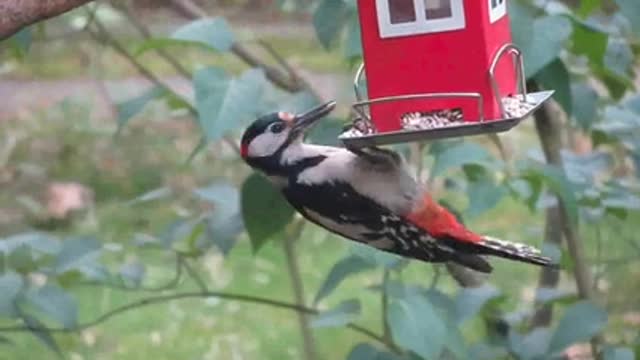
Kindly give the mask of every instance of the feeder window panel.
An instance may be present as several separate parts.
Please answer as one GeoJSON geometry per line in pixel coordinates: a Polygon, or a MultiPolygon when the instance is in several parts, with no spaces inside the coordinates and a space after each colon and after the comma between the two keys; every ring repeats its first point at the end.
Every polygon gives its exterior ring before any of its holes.
{"type": "Polygon", "coordinates": [[[391,24],[408,23],[412,23],[416,21],[416,13],[414,4],[413,0],[393,0],[389,2],[389,6],[390,20],[391,24]]]}
{"type": "Polygon", "coordinates": [[[505,16],[507,12],[506,8],[506,4],[507,0],[487,0],[489,3],[489,14],[490,22],[493,23],[505,16]]]}
{"type": "Polygon", "coordinates": [[[439,19],[448,18],[452,17],[452,10],[451,5],[452,5],[450,0],[424,0],[426,16],[427,19],[439,19]]]}
{"type": "Polygon", "coordinates": [[[380,36],[384,38],[406,36],[440,32],[464,29],[466,24],[465,20],[463,0],[376,0],[376,6],[380,36]]]}

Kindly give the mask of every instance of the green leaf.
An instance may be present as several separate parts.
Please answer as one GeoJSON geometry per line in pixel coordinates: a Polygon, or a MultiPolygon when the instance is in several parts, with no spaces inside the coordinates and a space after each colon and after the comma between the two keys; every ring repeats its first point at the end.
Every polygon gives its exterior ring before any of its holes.
{"type": "Polygon", "coordinates": [[[549,342],[551,337],[551,333],[549,329],[539,327],[522,337],[516,336],[509,336],[510,343],[509,345],[513,352],[519,356],[519,359],[525,360],[542,359],[549,346],[549,342]]]}
{"type": "Polygon", "coordinates": [[[14,317],[18,315],[15,306],[15,301],[18,295],[24,286],[24,282],[21,276],[14,272],[6,272],[0,276],[0,316],[5,317],[14,317]]]}
{"type": "Polygon", "coordinates": [[[620,100],[625,94],[628,89],[634,89],[634,84],[630,77],[631,76],[621,76],[613,72],[608,69],[603,67],[603,68],[594,69],[593,72],[604,84],[609,92],[611,96],[614,100],[620,100]]]}
{"type": "Polygon", "coordinates": [[[25,274],[33,271],[38,268],[38,264],[34,256],[32,249],[26,244],[22,244],[12,250],[7,256],[7,264],[9,268],[14,270],[20,273],[25,274]]]}
{"type": "Polygon", "coordinates": [[[73,328],[77,323],[77,304],[75,299],[68,293],[56,285],[47,284],[35,290],[28,291],[25,296],[25,301],[43,314],[57,322],[66,328],[73,328]]]}
{"type": "Polygon", "coordinates": [[[60,359],[64,358],[61,350],[51,333],[45,330],[45,325],[36,318],[25,313],[21,313],[20,316],[24,322],[27,327],[33,335],[57,355],[60,359]]]}
{"type": "Polygon", "coordinates": [[[635,358],[634,353],[632,349],[627,347],[620,347],[606,346],[602,353],[602,360],[634,360],[635,358]]]}
{"type": "Polygon", "coordinates": [[[475,316],[483,307],[489,301],[500,296],[501,294],[499,290],[493,286],[488,284],[485,284],[479,287],[466,287],[461,289],[456,296],[455,300],[456,312],[456,318],[458,323],[461,323],[475,316]]]}
{"type": "Polygon", "coordinates": [[[577,224],[578,220],[578,204],[575,192],[571,184],[568,180],[563,171],[556,167],[546,164],[527,168],[523,177],[528,178],[537,178],[543,181],[553,193],[561,198],[571,221],[577,224]]]}
{"type": "Polygon", "coordinates": [[[502,198],[506,195],[508,190],[503,186],[497,185],[490,179],[484,178],[480,180],[471,182],[467,185],[467,195],[469,199],[469,205],[466,211],[466,215],[470,217],[475,217],[496,206],[502,198]]]}
{"type": "Polygon", "coordinates": [[[615,106],[607,106],[604,111],[603,118],[606,120],[594,125],[593,128],[615,138],[623,139],[627,137],[635,137],[640,131],[640,116],[639,116],[627,108],[615,106]]]}
{"type": "Polygon", "coordinates": [[[577,54],[586,56],[591,64],[594,66],[601,66],[607,49],[607,45],[609,38],[608,34],[592,25],[581,21],[574,21],[573,24],[574,31],[572,37],[572,51],[577,54]]]}
{"type": "Polygon", "coordinates": [[[576,14],[582,18],[585,18],[601,6],[601,0],[581,0],[579,3],[579,7],[576,11],[576,14]]]}
{"type": "Polygon", "coordinates": [[[195,194],[202,199],[211,203],[214,207],[212,213],[207,219],[207,234],[222,253],[226,256],[234,245],[237,237],[244,229],[240,208],[240,195],[238,190],[234,185],[223,181],[212,184],[205,188],[201,188],[194,191],[195,194]]]}
{"type": "Polygon", "coordinates": [[[568,71],[563,61],[557,58],[544,68],[535,76],[535,80],[541,84],[546,89],[551,89],[555,90],[553,97],[568,115],[566,116],[571,116],[573,111],[573,102],[571,88],[571,82],[568,71]]]}
{"type": "Polygon", "coordinates": [[[102,247],[99,241],[93,238],[73,238],[64,240],[62,248],[55,260],[54,265],[54,269],[55,273],[60,274],[64,273],[68,271],[77,270],[88,276],[95,275],[97,270],[97,262],[101,254],[102,247]]]}
{"type": "Polygon", "coordinates": [[[317,38],[326,49],[330,49],[338,37],[346,22],[348,11],[346,4],[341,0],[323,0],[316,9],[313,15],[313,22],[317,38]]]}
{"type": "Polygon", "coordinates": [[[566,310],[557,327],[554,332],[550,342],[548,353],[550,355],[557,354],[574,343],[586,341],[601,332],[607,323],[607,316],[606,312],[592,303],[586,301],[582,301],[575,304],[566,310]]]}
{"type": "Polygon", "coordinates": [[[294,212],[293,208],[288,204],[279,191],[262,176],[254,173],[245,180],[241,190],[241,207],[244,222],[255,253],[273,236],[283,231],[293,218],[294,212]]]}
{"type": "Polygon", "coordinates": [[[397,299],[390,303],[387,316],[388,321],[394,341],[399,345],[414,352],[425,359],[434,359],[438,357],[442,351],[445,345],[447,328],[445,324],[429,301],[424,296],[414,295],[405,298],[401,300],[397,299]]]}
{"type": "Polygon", "coordinates": [[[614,183],[607,186],[602,193],[602,204],[607,210],[616,209],[614,210],[636,211],[640,210],[640,197],[630,189],[622,185],[614,183]]]}
{"type": "Polygon", "coordinates": [[[235,37],[228,23],[222,18],[208,18],[194,21],[185,25],[174,32],[170,38],[152,38],[144,41],[134,50],[133,54],[137,57],[151,50],[163,49],[168,47],[189,46],[197,46],[207,50],[223,52],[229,51],[235,43],[235,37]]]}
{"type": "Polygon", "coordinates": [[[361,41],[361,29],[358,15],[354,12],[350,17],[347,25],[346,34],[345,47],[344,51],[346,59],[353,60],[362,57],[363,53],[361,41]]]}
{"type": "Polygon", "coordinates": [[[446,142],[442,145],[434,146],[429,151],[435,156],[434,164],[431,170],[433,177],[441,175],[451,168],[458,168],[466,165],[475,164],[483,166],[492,166],[494,163],[494,159],[490,153],[483,147],[473,142],[465,142],[458,141],[454,142],[446,142]]]}
{"type": "Polygon", "coordinates": [[[537,304],[545,304],[558,303],[575,302],[577,299],[577,295],[574,293],[569,291],[556,288],[542,287],[536,288],[535,300],[537,304]]]}
{"type": "Polygon", "coordinates": [[[533,31],[536,9],[528,4],[520,1],[512,1],[509,5],[509,15],[513,41],[521,50],[524,50],[527,45],[531,43],[534,35],[533,31]]]}
{"type": "Polygon", "coordinates": [[[573,117],[574,117],[578,125],[583,129],[590,129],[597,118],[597,105],[599,97],[596,91],[589,85],[586,83],[575,83],[571,85],[573,117]]]}
{"type": "Polygon", "coordinates": [[[610,170],[614,163],[614,160],[611,154],[600,150],[596,150],[583,155],[565,151],[562,152],[562,157],[567,177],[571,182],[578,184],[593,184],[598,176],[610,170]]]}
{"type": "Polygon", "coordinates": [[[615,0],[620,9],[620,14],[626,17],[629,21],[636,35],[640,35],[640,3],[636,0],[615,0]]]}
{"type": "Polygon", "coordinates": [[[400,358],[395,355],[391,353],[382,351],[377,349],[371,345],[366,343],[362,343],[355,346],[351,351],[347,357],[347,360],[400,360],[400,358]]]}
{"type": "Polygon", "coordinates": [[[124,281],[127,286],[138,287],[142,284],[146,271],[144,264],[138,261],[125,263],[121,266],[119,271],[120,275],[124,281]]]}
{"type": "Polygon", "coordinates": [[[32,32],[30,27],[25,27],[13,35],[7,40],[13,51],[13,55],[20,60],[24,59],[28,53],[31,47],[33,40],[32,32]]]}
{"type": "Polygon", "coordinates": [[[4,336],[0,336],[0,345],[14,345],[13,341],[12,341],[8,338],[4,336]]]}
{"type": "Polygon", "coordinates": [[[164,89],[158,86],[154,86],[140,95],[123,102],[117,104],[116,106],[118,114],[118,128],[117,133],[120,133],[123,127],[127,125],[130,119],[142,111],[145,106],[151,101],[161,96],[165,93],[164,89]]]}
{"type": "Polygon", "coordinates": [[[209,141],[217,141],[228,132],[243,126],[256,117],[260,109],[260,99],[266,83],[263,71],[258,69],[248,69],[239,78],[231,79],[222,68],[209,67],[198,70],[194,75],[194,84],[196,95],[196,104],[198,112],[198,120],[203,131],[209,141]]]}
{"type": "Polygon", "coordinates": [[[350,323],[356,319],[360,314],[361,310],[361,306],[359,301],[355,299],[351,299],[343,302],[333,309],[319,313],[311,321],[311,326],[315,328],[326,327],[339,327],[350,323]]]}
{"type": "Polygon", "coordinates": [[[504,359],[508,358],[506,350],[502,347],[496,345],[483,342],[479,342],[472,345],[469,350],[469,354],[474,354],[473,360],[487,360],[504,359]]]}
{"type": "Polygon", "coordinates": [[[604,65],[608,70],[617,75],[622,77],[626,77],[630,76],[630,70],[634,62],[634,55],[629,43],[625,40],[617,38],[611,38],[608,42],[604,59],[604,65]]]}
{"type": "Polygon", "coordinates": [[[522,51],[524,56],[524,62],[527,78],[530,78],[538,73],[542,69],[556,59],[564,47],[572,32],[571,21],[563,16],[557,15],[534,18],[534,9],[512,1],[510,11],[510,17],[514,35],[514,41],[522,51]]]}
{"type": "Polygon", "coordinates": [[[197,43],[205,45],[218,51],[225,52],[231,49],[235,41],[234,35],[227,21],[223,18],[218,17],[196,20],[176,30],[170,37],[173,39],[197,43]]]}
{"type": "Polygon", "coordinates": [[[343,280],[352,275],[371,269],[375,268],[375,265],[359,256],[352,255],[338,261],[332,268],[315,296],[313,303],[315,307],[320,301],[331,293],[343,280]]]}

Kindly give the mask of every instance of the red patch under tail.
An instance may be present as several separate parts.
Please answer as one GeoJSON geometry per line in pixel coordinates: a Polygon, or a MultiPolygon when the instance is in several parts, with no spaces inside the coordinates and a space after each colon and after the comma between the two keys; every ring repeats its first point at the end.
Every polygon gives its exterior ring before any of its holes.
{"type": "Polygon", "coordinates": [[[449,237],[461,241],[473,243],[481,242],[483,238],[479,235],[472,232],[464,227],[451,212],[433,200],[429,195],[425,195],[406,218],[413,223],[426,231],[431,235],[437,238],[444,237],[449,237]]]}

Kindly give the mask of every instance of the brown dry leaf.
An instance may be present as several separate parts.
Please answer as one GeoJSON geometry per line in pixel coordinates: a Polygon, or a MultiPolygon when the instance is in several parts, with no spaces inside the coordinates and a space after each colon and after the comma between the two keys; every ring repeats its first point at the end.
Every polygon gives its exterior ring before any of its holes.
{"type": "Polygon", "coordinates": [[[69,216],[71,212],[88,208],[93,202],[93,191],[85,186],[81,184],[73,182],[56,182],[51,184],[47,187],[46,194],[46,205],[47,213],[51,218],[60,219],[65,219],[69,216]]]}
{"type": "Polygon", "coordinates": [[[586,343],[578,343],[580,344],[575,344],[571,346],[565,350],[565,359],[572,360],[589,360],[593,359],[591,352],[591,348],[590,344],[586,343]]]}

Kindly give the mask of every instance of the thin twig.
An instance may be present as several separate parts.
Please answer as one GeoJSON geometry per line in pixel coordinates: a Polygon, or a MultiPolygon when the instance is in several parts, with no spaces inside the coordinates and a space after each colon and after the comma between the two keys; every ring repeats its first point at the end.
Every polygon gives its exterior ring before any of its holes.
{"type": "MultiPolygon", "coordinates": [[[[116,316],[138,308],[174,300],[194,298],[203,298],[212,297],[236,301],[265,305],[299,312],[307,314],[319,314],[318,310],[297,304],[293,304],[278,300],[249,295],[237,294],[213,291],[205,292],[189,292],[157,296],[141,299],[116,308],[106,313],[91,321],[69,328],[40,327],[34,330],[56,333],[66,333],[77,332],[100,324],[116,316]]],[[[387,343],[383,337],[366,328],[356,324],[350,323],[346,327],[366,336],[386,346],[391,349],[392,345],[387,343]]],[[[19,332],[33,331],[34,327],[24,326],[6,326],[0,328],[0,333],[19,332]]]]}
{"type": "Polygon", "coordinates": [[[435,289],[437,286],[439,282],[441,276],[442,270],[442,265],[440,264],[435,264],[434,263],[433,268],[434,273],[429,286],[430,289],[435,289]]]}
{"type": "Polygon", "coordinates": [[[388,308],[389,302],[388,295],[387,286],[389,279],[390,272],[386,267],[383,271],[382,285],[381,298],[381,312],[382,320],[383,336],[386,341],[390,343],[393,341],[392,339],[388,317],[388,308]]]}
{"type": "MultiPolygon", "coordinates": [[[[116,5],[122,12],[128,20],[131,25],[140,33],[144,40],[148,40],[153,37],[150,31],[139,19],[139,17],[134,14],[134,10],[125,1],[119,5],[116,5]]],[[[189,70],[182,65],[178,60],[162,48],[154,48],[155,52],[168,63],[182,76],[187,79],[191,79],[191,74],[189,70]]]]}
{"type": "MultiPolygon", "coordinates": [[[[295,250],[295,243],[300,237],[304,228],[305,221],[301,219],[291,225],[290,233],[284,238],[284,248],[287,265],[291,280],[291,284],[296,304],[304,306],[305,302],[303,282],[295,250]]],[[[317,354],[314,337],[310,327],[308,315],[304,313],[298,313],[298,317],[299,325],[303,342],[304,356],[306,360],[313,360],[317,359],[317,354]]]]}
{"type": "Polygon", "coordinates": [[[160,292],[172,289],[179,283],[182,277],[182,273],[184,261],[182,257],[179,253],[176,253],[176,259],[175,272],[173,277],[168,281],[164,284],[152,287],[146,287],[142,286],[136,287],[131,287],[116,283],[102,282],[86,282],[80,284],[86,286],[94,286],[105,287],[122,291],[150,292],[160,292]]]}
{"type": "Polygon", "coordinates": [[[208,288],[205,282],[187,260],[185,260],[184,262],[183,260],[183,265],[186,271],[189,275],[194,281],[202,292],[204,293],[208,291],[208,288]]]}
{"type": "Polygon", "coordinates": [[[321,102],[324,102],[322,95],[309,83],[299,74],[297,70],[288,63],[275,49],[272,45],[263,39],[259,39],[258,42],[280,66],[280,67],[284,69],[291,79],[293,79],[297,83],[301,83],[304,88],[313,96],[321,102]]]}

